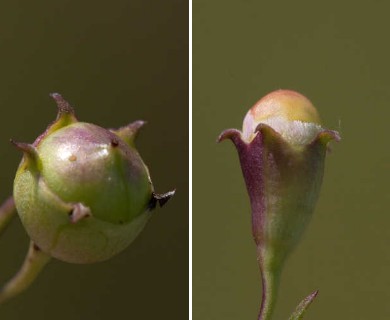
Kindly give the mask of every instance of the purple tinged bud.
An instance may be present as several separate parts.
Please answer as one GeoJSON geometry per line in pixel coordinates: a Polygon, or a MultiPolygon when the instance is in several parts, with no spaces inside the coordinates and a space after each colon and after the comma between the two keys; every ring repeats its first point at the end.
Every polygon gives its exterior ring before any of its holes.
{"type": "Polygon", "coordinates": [[[63,261],[75,263],[90,263],[108,259],[126,248],[140,233],[151,216],[151,209],[155,207],[156,201],[167,201],[174,192],[156,196],[150,177],[148,169],[135,148],[134,141],[140,128],[144,125],[145,121],[138,121],[117,130],[108,130],[95,125],[77,121],[73,108],[58,93],[50,94],[58,106],[58,117],[32,145],[12,142],[17,147],[23,151],[24,156],[16,175],[14,185],[14,196],[16,207],[22,222],[32,241],[44,252],[63,261]]]}
{"type": "Polygon", "coordinates": [[[295,247],[312,215],[319,195],[324,169],[324,162],[328,143],[332,140],[339,141],[340,137],[336,131],[327,130],[322,127],[317,111],[308,99],[299,93],[288,90],[279,90],[270,93],[254,105],[248,112],[244,120],[243,131],[232,129],[224,131],[217,141],[231,139],[237,150],[251,205],[252,217],[252,232],[257,248],[257,254],[263,280],[263,296],[259,319],[263,320],[271,318],[276,298],[279,279],[283,264],[290,251],[295,247]]]}

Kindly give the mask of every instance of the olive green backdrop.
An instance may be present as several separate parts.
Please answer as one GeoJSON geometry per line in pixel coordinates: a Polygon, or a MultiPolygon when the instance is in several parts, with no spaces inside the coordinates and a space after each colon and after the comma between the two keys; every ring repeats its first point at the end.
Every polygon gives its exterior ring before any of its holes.
{"type": "Polygon", "coordinates": [[[324,181],[320,199],[311,223],[300,244],[287,262],[282,278],[280,295],[274,320],[286,319],[301,299],[316,289],[320,289],[319,295],[304,319],[366,319],[385,320],[390,318],[389,289],[390,277],[389,152],[390,76],[389,3],[384,1],[221,1],[193,0],[193,168],[193,300],[194,320],[248,320],[257,318],[261,294],[260,280],[250,228],[250,210],[236,151],[230,141],[217,145],[215,141],[220,132],[227,128],[241,128],[243,118],[246,112],[257,100],[270,91],[281,88],[295,89],[308,96],[318,108],[326,127],[340,131],[343,141],[333,145],[333,152],[327,157],[324,181]]]}
{"type": "MultiPolygon", "coordinates": [[[[164,192],[176,186],[178,194],[162,209],[158,209],[140,237],[123,253],[107,262],[91,265],[73,265],[56,261],[52,262],[28,291],[0,308],[0,319],[184,319],[188,317],[188,2],[175,0],[159,1],[132,0],[94,1],[7,1],[0,3],[0,103],[1,117],[0,136],[1,178],[0,196],[3,200],[12,190],[13,176],[22,155],[8,143],[10,137],[18,141],[32,142],[56,116],[56,106],[47,94],[58,91],[73,104],[79,119],[107,127],[118,127],[138,119],[148,120],[148,124],[141,132],[137,145],[142,157],[149,167],[157,192],[164,192]]],[[[17,218],[0,240],[0,284],[4,283],[20,266],[28,246],[28,239],[17,218]]]]}

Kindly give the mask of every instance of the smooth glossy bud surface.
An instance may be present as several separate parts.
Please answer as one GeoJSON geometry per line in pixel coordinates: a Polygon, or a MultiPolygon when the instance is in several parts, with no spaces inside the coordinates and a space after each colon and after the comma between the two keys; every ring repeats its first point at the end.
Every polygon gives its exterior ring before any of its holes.
{"type": "Polygon", "coordinates": [[[249,110],[244,119],[243,126],[243,138],[250,141],[254,138],[257,126],[261,123],[269,126],[279,133],[286,140],[293,145],[300,146],[304,145],[312,141],[318,133],[322,131],[321,122],[318,112],[309,99],[297,92],[290,90],[278,90],[270,93],[261,99],[249,110]]]}
{"type": "MultiPolygon", "coordinates": [[[[143,229],[151,214],[151,210],[157,202],[153,189],[148,170],[135,148],[133,142],[138,129],[144,123],[139,121],[117,131],[105,129],[95,125],[77,121],[70,106],[58,95],[53,95],[59,106],[59,114],[56,121],[31,145],[15,143],[25,153],[16,175],[14,186],[14,196],[17,209],[23,224],[32,240],[45,252],[61,260],[74,263],[89,263],[108,259],[127,247],[143,229]]],[[[165,197],[171,197],[172,192],[165,197]]]]}

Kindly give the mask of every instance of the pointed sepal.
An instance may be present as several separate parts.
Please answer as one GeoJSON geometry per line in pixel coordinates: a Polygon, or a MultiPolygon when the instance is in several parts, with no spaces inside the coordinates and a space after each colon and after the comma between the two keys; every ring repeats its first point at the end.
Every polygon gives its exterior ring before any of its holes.
{"type": "Polygon", "coordinates": [[[111,131],[117,135],[129,145],[133,147],[135,147],[135,141],[138,135],[140,130],[146,123],[147,122],[142,120],[138,120],[136,121],[131,123],[126,126],[120,128],[115,130],[109,130],[111,131]]]}
{"type": "Polygon", "coordinates": [[[49,94],[55,101],[57,105],[58,109],[56,121],[48,128],[48,130],[47,134],[48,134],[57,130],[61,128],[69,125],[78,121],[76,117],[75,118],[75,113],[73,108],[60,94],[56,93],[49,94]]]}
{"type": "Polygon", "coordinates": [[[34,141],[33,146],[37,147],[44,138],[54,132],[73,123],[78,122],[73,108],[60,94],[56,93],[49,94],[55,101],[57,105],[58,109],[56,120],[48,126],[46,130],[34,141]]]}
{"type": "Polygon", "coordinates": [[[34,145],[26,143],[18,142],[15,141],[11,139],[10,142],[17,148],[23,152],[24,156],[24,164],[30,168],[32,168],[39,169],[40,163],[39,155],[38,154],[37,150],[34,145]]]}
{"type": "Polygon", "coordinates": [[[71,123],[77,122],[77,121],[73,107],[58,93],[51,93],[50,95],[55,101],[57,105],[58,109],[57,117],[56,122],[58,122],[67,123],[64,125],[67,125],[71,123]]]}

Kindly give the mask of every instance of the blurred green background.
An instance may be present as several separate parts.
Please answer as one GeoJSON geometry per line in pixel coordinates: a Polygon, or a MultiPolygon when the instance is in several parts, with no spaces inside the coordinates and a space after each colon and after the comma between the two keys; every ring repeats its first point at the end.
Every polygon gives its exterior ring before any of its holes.
{"type": "MultiPolygon", "coordinates": [[[[0,319],[9,320],[20,319],[184,319],[188,316],[188,1],[169,0],[165,1],[124,0],[102,1],[7,1],[0,3],[0,107],[1,112],[0,141],[0,154],[2,162],[0,195],[3,200],[12,191],[12,180],[22,155],[8,143],[10,138],[31,143],[56,116],[56,105],[48,96],[50,92],[60,92],[75,108],[79,119],[107,127],[118,127],[138,119],[148,120],[148,124],[141,132],[137,145],[144,160],[149,167],[157,192],[164,192],[176,187],[178,193],[163,209],[159,209],[138,239],[124,252],[108,262],[90,265],[73,265],[56,261],[49,264],[33,286],[25,293],[0,308],[0,319]]],[[[16,272],[23,260],[28,246],[28,239],[17,218],[0,240],[0,284],[4,282],[16,272]]]]}
{"type": "Polygon", "coordinates": [[[287,319],[300,300],[316,289],[320,289],[319,295],[304,319],[390,319],[388,296],[390,256],[389,171],[390,62],[389,19],[390,3],[385,1],[216,1],[193,0],[193,243],[193,300],[194,320],[257,319],[261,294],[260,277],[256,261],[254,244],[251,237],[249,204],[235,148],[229,141],[218,145],[214,142],[221,131],[228,128],[241,128],[245,113],[257,100],[272,90],[283,88],[294,89],[308,96],[320,111],[325,127],[341,131],[342,142],[333,145],[333,151],[327,158],[323,188],[313,219],[300,244],[287,262],[282,278],[280,294],[274,319],[287,319]]]}

